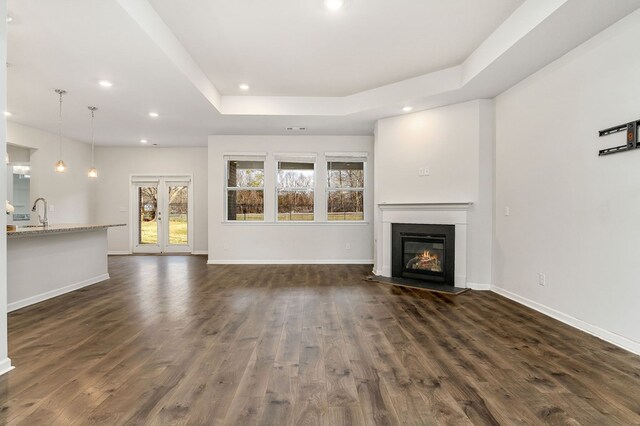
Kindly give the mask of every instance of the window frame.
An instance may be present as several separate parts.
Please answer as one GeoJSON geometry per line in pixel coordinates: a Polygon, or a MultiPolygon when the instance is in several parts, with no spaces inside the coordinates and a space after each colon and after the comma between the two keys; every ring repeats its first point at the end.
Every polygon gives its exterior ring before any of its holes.
{"type": "Polygon", "coordinates": [[[265,209],[266,205],[265,194],[266,170],[266,155],[224,155],[224,210],[223,212],[224,222],[233,223],[266,223],[266,218],[265,209]],[[262,219],[258,220],[235,220],[229,219],[229,191],[242,191],[240,190],[251,191],[262,191],[263,195],[262,200],[262,219]],[[263,180],[261,187],[229,187],[230,168],[229,166],[231,161],[242,162],[247,162],[251,161],[256,162],[262,162],[263,180]]]}
{"type": "Polygon", "coordinates": [[[318,172],[317,165],[317,159],[315,154],[275,154],[275,178],[274,182],[275,210],[274,222],[284,224],[308,224],[318,222],[317,199],[318,172]],[[313,204],[313,220],[279,220],[279,193],[281,190],[278,185],[278,177],[280,170],[280,162],[313,164],[313,185],[310,187],[293,187],[282,190],[295,192],[312,191],[314,203],[313,204]]]}
{"type": "Polygon", "coordinates": [[[366,154],[355,154],[327,153],[325,156],[325,167],[327,175],[325,191],[326,193],[325,199],[326,221],[328,223],[363,223],[367,222],[368,209],[366,208],[367,200],[367,158],[366,154]],[[332,192],[362,192],[362,219],[354,220],[347,220],[343,219],[337,220],[333,220],[329,219],[330,212],[329,209],[329,194],[332,192]],[[362,163],[363,181],[363,186],[355,188],[333,188],[329,186],[329,164],[332,163],[362,163]]]}

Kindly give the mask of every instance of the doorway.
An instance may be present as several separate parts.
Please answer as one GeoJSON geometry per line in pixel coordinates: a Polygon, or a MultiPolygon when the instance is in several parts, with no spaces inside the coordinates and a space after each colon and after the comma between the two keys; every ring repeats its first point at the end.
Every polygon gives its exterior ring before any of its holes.
{"type": "Polygon", "coordinates": [[[192,180],[191,176],[182,175],[180,176],[132,176],[131,180],[132,190],[131,202],[132,220],[132,253],[191,253],[193,249],[193,199],[192,180]]]}

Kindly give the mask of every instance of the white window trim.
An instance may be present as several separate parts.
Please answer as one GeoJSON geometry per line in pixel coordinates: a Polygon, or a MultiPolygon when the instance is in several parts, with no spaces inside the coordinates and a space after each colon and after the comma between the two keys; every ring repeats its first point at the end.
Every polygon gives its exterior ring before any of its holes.
{"type": "Polygon", "coordinates": [[[365,152],[361,153],[346,152],[344,153],[325,153],[325,167],[328,172],[328,163],[333,162],[363,162],[363,180],[364,186],[357,188],[333,188],[329,187],[328,182],[325,183],[326,187],[326,194],[325,207],[327,218],[327,222],[334,224],[352,223],[356,224],[361,223],[368,223],[368,209],[366,208],[368,199],[368,190],[367,186],[368,168],[367,161],[368,153],[365,152]],[[362,191],[363,195],[363,220],[329,220],[329,210],[328,206],[329,198],[329,191],[362,191]]]}
{"type": "Polygon", "coordinates": [[[294,154],[284,153],[274,153],[275,165],[275,179],[274,183],[275,189],[275,214],[274,219],[275,223],[288,223],[309,224],[317,222],[317,187],[318,183],[317,174],[317,157],[315,153],[294,154]],[[302,187],[288,188],[283,191],[313,191],[314,204],[313,209],[313,220],[280,220],[279,215],[278,194],[280,190],[278,187],[279,162],[289,162],[313,164],[314,177],[313,180],[313,186],[309,187],[302,187]]]}
{"type": "Polygon", "coordinates": [[[229,191],[248,190],[263,190],[263,220],[250,221],[259,224],[265,223],[265,204],[264,193],[265,195],[264,178],[262,187],[234,187],[230,188],[228,185],[229,175],[229,161],[263,161],[263,173],[265,173],[266,153],[226,153],[223,155],[224,169],[224,192],[223,213],[224,223],[244,223],[249,221],[230,220],[228,217],[228,199],[229,191]]]}
{"type": "Polygon", "coordinates": [[[325,152],[325,162],[361,162],[366,163],[368,159],[368,152],[325,152]]]}

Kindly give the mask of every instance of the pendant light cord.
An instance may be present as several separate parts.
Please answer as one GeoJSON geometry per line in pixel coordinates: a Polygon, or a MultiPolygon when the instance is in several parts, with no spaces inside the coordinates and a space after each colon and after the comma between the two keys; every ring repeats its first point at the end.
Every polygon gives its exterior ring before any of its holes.
{"type": "Polygon", "coordinates": [[[64,91],[59,91],[59,124],[59,158],[62,159],[62,115],[63,95],[64,91]]]}
{"type": "Polygon", "coordinates": [[[91,164],[93,168],[94,166],[94,147],[95,143],[94,138],[94,115],[95,109],[91,109],[92,123],[91,131],[92,149],[91,154],[92,152],[92,162],[91,164]]]}

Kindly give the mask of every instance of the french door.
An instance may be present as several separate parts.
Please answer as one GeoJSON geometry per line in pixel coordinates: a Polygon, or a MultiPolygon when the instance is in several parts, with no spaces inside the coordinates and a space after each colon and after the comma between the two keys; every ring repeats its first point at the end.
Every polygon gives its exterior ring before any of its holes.
{"type": "Polygon", "coordinates": [[[192,180],[190,176],[132,176],[132,198],[131,202],[132,220],[132,252],[137,253],[176,253],[193,252],[193,236],[192,180]]]}

